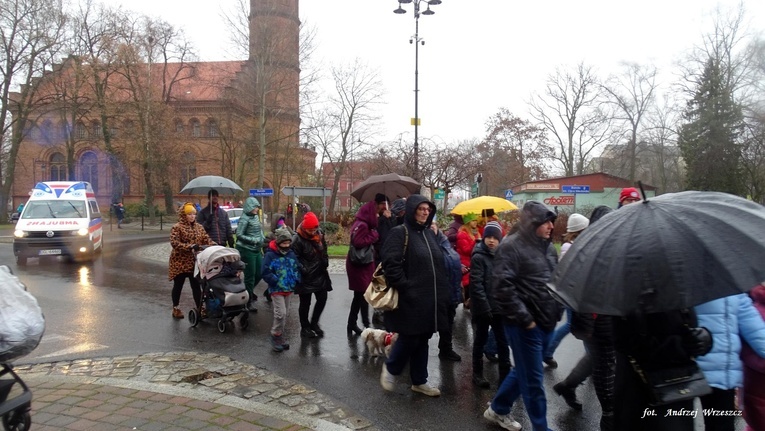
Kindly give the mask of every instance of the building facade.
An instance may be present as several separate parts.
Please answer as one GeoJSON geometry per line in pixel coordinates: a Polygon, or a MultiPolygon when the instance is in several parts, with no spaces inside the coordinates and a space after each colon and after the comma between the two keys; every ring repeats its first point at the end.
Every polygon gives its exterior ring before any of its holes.
{"type": "MultiPolygon", "coordinates": [[[[520,208],[528,201],[533,200],[541,202],[552,208],[557,207],[559,212],[572,213],[588,213],[597,206],[604,205],[614,208],[618,206],[621,190],[626,187],[637,187],[637,185],[626,179],[601,172],[597,173],[532,181],[517,185],[508,190],[512,193],[506,193],[506,197],[520,208]]],[[[647,198],[656,196],[656,187],[643,183],[643,189],[647,198]]]]}
{"type": "MultiPolygon", "coordinates": [[[[299,143],[299,0],[250,0],[250,54],[247,60],[218,62],[156,63],[148,62],[134,65],[136,71],[123,70],[112,75],[107,93],[109,104],[97,106],[93,82],[80,86],[75,98],[71,86],[74,78],[84,72],[92,82],[104,73],[95,72],[76,58],[70,57],[39,79],[40,91],[50,93],[51,104],[40,107],[33,123],[28,125],[18,153],[12,195],[12,208],[26,200],[35,183],[41,181],[78,180],[90,182],[101,205],[106,207],[115,200],[137,203],[145,201],[149,188],[156,206],[191,199],[177,194],[189,180],[202,175],[220,175],[234,180],[245,190],[264,187],[278,190],[282,185],[298,183],[315,174],[315,152],[299,143]],[[259,184],[259,169],[264,169],[263,184],[259,184]],[[68,96],[62,98],[62,88],[70,88],[68,96]]],[[[240,200],[245,196],[233,196],[225,199],[240,200]]],[[[196,196],[190,200],[207,200],[196,196]]]]}

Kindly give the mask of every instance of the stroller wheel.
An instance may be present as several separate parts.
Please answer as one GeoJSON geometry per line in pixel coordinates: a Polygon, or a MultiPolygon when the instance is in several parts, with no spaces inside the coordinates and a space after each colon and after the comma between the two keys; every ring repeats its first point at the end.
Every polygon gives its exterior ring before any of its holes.
{"type": "Polygon", "coordinates": [[[220,333],[224,333],[226,330],[226,320],[224,319],[220,319],[217,324],[217,327],[220,333]]]}
{"type": "Polygon", "coordinates": [[[17,409],[10,412],[3,416],[2,419],[3,425],[6,431],[26,431],[30,429],[31,425],[31,415],[29,411],[22,411],[21,409],[17,409]]]}
{"type": "Polygon", "coordinates": [[[249,326],[249,322],[248,315],[247,313],[243,313],[240,318],[239,322],[240,326],[240,328],[244,330],[245,329],[249,326]]]}
{"type": "Polygon", "coordinates": [[[189,323],[190,323],[192,327],[196,327],[199,322],[199,317],[198,313],[196,309],[191,309],[188,314],[189,323]]]}

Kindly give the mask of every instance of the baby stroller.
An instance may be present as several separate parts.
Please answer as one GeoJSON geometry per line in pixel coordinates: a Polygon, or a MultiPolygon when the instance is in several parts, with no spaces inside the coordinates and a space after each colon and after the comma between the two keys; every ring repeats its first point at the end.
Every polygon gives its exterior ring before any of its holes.
{"type": "Polygon", "coordinates": [[[249,295],[239,274],[245,265],[240,259],[240,253],[235,249],[219,246],[209,246],[199,253],[196,258],[195,276],[199,278],[202,291],[202,304],[195,309],[190,310],[188,316],[190,324],[194,327],[202,320],[209,318],[218,318],[217,327],[222,334],[227,328],[227,323],[232,322],[233,318],[241,314],[239,325],[243,330],[249,326],[247,304],[249,300],[249,295]]]}
{"type": "Polygon", "coordinates": [[[45,327],[44,317],[36,299],[26,291],[26,287],[12,273],[9,267],[2,265],[0,269],[0,364],[2,368],[0,372],[0,415],[5,430],[20,431],[28,430],[31,425],[31,406],[32,394],[28,387],[14,371],[9,361],[27,354],[34,350],[41,340],[45,327]],[[13,397],[8,399],[12,393],[13,397]]]}

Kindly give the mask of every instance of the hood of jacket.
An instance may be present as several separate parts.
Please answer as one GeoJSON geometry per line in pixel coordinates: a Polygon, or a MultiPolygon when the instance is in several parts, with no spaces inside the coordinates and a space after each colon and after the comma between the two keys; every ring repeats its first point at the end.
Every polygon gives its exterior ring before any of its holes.
{"type": "Polygon", "coordinates": [[[243,213],[246,214],[250,215],[250,214],[254,208],[261,206],[258,200],[254,197],[248,197],[245,201],[243,205],[243,213]]]}
{"type": "Polygon", "coordinates": [[[607,214],[613,211],[613,209],[605,205],[601,205],[596,207],[593,211],[590,216],[590,224],[594,223],[607,214]]]}
{"type": "Polygon", "coordinates": [[[536,230],[539,226],[548,221],[554,222],[558,216],[541,202],[531,200],[527,202],[523,207],[520,218],[518,229],[523,235],[529,237],[536,236],[536,230]]]}
{"type": "Polygon", "coordinates": [[[369,201],[361,206],[357,212],[355,218],[357,220],[363,221],[371,229],[376,229],[378,225],[377,207],[377,203],[374,201],[369,201]]]}
{"type": "Polygon", "coordinates": [[[184,224],[190,225],[195,223],[195,220],[189,221],[185,216],[184,209],[184,205],[185,207],[186,203],[182,204],[177,210],[178,222],[184,224]]]}
{"type": "Polygon", "coordinates": [[[423,196],[418,194],[413,194],[406,199],[406,210],[404,218],[406,223],[415,230],[424,230],[430,226],[436,213],[436,205],[423,196]],[[417,207],[423,203],[427,203],[431,210],[429,215],[424,225],[417,223],[415,217],[417,207]]]}

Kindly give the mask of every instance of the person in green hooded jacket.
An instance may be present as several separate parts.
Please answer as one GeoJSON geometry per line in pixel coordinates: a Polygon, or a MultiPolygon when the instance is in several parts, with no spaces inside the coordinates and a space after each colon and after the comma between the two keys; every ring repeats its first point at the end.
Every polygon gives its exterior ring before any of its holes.
{"type": "Polygon", "coordinates": [[[261,279],[262,255],[262,248],[265,238],[262,227],[261,218],[259,212],[260,204],[256,198],[252,197],[248,197],[243,204],[243,213],[239,220],[237,230],[236,248],[240,253],[242,261],[246,264],[244,271],[244,278],[245,286],[249,294],[250,300],[248,307],[251,311],[255,311],[254,302],[257,298],[254,289],[261,279]]]}

